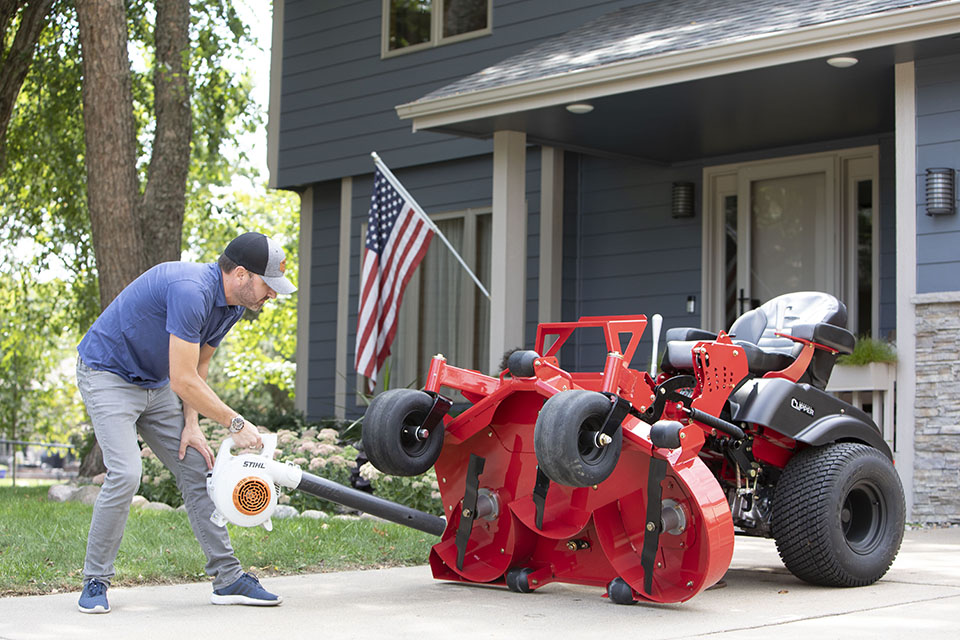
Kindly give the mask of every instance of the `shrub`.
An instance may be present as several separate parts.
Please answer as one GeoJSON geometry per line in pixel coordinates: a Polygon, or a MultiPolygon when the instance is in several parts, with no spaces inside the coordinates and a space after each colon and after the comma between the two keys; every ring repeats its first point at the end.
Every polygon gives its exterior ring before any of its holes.
{"type": "Polygon", "coordinates": [[[409,507],[437,515],[443,515],[443,508],[440,496],[436,473],[432,468],[423,475],[411,477],[404,477],[385,475],[375,468],[371,463],[367,462],[361,466],[359,472],[361,477],[369,481],[373,487],[375,495],[404,505],[409,507]]]}
{"type": "Polygon", "coordinates": [[[893,346],[887,342],[867,337],[861,337],[857,341],[852,354],[846,355],[841,355],[837,360],[837,364],[846,365],[864,365],[874,362],[895,363],[897,360],[896,352],[893,346]]]}

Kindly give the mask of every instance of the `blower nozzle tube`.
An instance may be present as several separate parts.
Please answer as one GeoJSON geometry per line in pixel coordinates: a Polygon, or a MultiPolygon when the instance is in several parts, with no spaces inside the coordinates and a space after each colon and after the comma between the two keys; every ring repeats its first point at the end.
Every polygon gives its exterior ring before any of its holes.
{"type": "Polygon", "coordinates": [[[441,536],[446,528],[446,522],[443,518],[383,499],[365,492],[357,490],[303,471],[301,480],[296,489],[327,500],[436,536],[441,536]]]}

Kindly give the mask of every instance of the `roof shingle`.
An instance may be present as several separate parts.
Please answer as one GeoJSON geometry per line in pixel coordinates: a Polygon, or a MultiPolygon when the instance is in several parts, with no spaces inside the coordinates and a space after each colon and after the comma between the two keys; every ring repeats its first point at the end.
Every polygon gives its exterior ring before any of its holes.
{"type": "Polygon", "coordinates": [[[421,102],[524,82],[655,55],[739,42],[807,27],[822,25],[924,5],[954,3],[955,0],[811,0],[784,3],[780,0],[649,0],[640,4],[609,13],[567,33],[544,42],[524,52],[432,92],[416,102],[421,102]]]}

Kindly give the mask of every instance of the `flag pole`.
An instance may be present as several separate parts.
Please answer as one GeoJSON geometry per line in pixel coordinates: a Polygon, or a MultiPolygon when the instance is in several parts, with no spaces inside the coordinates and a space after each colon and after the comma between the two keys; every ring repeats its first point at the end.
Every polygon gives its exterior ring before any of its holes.
{"type": "Polygon", "coordinates": [[[371,152],[371,156],[374,161],[376,166],[389,178],[391,183],[411,205],[416,213],[422,218],[431,229],[444,243],[486,297],[490,299],[490,294],[470,268],[467,265],[462,258],[435,224],[406,190],[381,159],[376,152],[371,152]]]}

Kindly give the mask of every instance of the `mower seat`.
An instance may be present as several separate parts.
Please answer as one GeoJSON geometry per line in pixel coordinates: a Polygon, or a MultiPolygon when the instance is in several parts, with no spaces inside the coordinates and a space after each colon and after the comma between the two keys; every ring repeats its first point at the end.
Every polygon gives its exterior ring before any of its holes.
{"type": "MultiPolygon", "coordinates": [[[[852,353],[855,337],[843,327],[847,316],[845,305],[830,294],[818,292],[798,292],[779,296],[739,317],[730,328],[729,333],[735,343],[742,346],[746,354],[750,373],[757,376],[784,369],[794,361],[804,346],[788,338],[777,336],[776,333],[788,334],[829,347],[840,353],[852,353]]],[[[664,371],[671,373],[688,372],[693,369],[692,349],[698,341],[715,339],[716,335],[703,330],[680,328],[668,330],[666,334],[666,350],[661,365],[664,371]]],[[[822,389],[826,385],[838,354],[817,349],[810,365],[800,380],[822,389]]]]}

